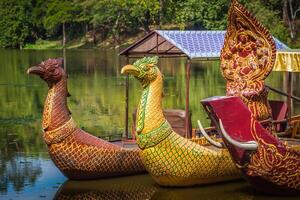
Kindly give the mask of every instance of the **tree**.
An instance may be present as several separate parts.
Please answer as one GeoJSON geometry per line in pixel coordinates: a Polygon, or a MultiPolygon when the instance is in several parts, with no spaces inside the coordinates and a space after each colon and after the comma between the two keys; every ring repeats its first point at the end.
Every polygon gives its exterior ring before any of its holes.
{"type": "Polygon", "coordinates": [[[55,29],[59,26],[63,27],[62,28],[62,33],[63,37],[62,42],[63,47],[65,47],[66,41],[67,40],[66,35],[66,24],[74,22],[77,16],[80,11],[80,7],[72,1],[70,0],[50,0],[47,7],[46,16],[44,22],[45,27],[49,30],[51,30],[55,29]]]}
{"type": "Polygon", "coordinates": [[[274,36],[283,41],[287,42],[288,36],[288,31],[284,24],[284,22],[282,19],[281,14],[282,16],[281,10],[282,12],[281,5],[281,0],[269,0],[264,1],[260,0],[251,0],[253,1],[246,0],[242,0],[243,5],[265,26],[271,33],[274,36]]]}
{"type": "Polygon", "coordinates": [[[74,3],[79,5],[80,7],[80,12],[77,16],[76,22],[82,22],[84,23],[86,27],[85,28],[85,32],[87,32],[89,28],[89,24],[90,24],[93,18],[92,11],[94,6],[96,2],[96,0],[74,0],[74,3]]]}
{"type": "Polygon", "coordinates": [[[160,1],[156,0],[131,0],[130,7],[130,14],[132,17],[133,18],[137,20],[139,24],[144,30],[146,32],[150,32],[150,27],[148,27],[152,24],[155,24],[157,18],[158,20],[159,18],[159,13],[161,9],[161,5],[160,1]]]}
{"type": "Polygon", "coordinates": [[[284,19],[286,23],[287,21],[288,27],[289,25],[290,35],[291,39],[294,40],[296,39],[296,36],[297,30],[295,26],[295,21],[298,13],[300,13],[300,4],[295,1],[291,0],[284,0],[283,7],[284,19]]]}
{"type": "Polygon", "coordinates": [[[0,0],[0,47],[5,47],[22,48],[26,42],[32,37],[31,33],[32,27],[33,29],[32,17],[31,13],[32,9],[31,3],[30,1],[22,0],[17,1],[11,0],[0,0]]]}
{"type": "Polygon", "coordinates": [[[181,29],[185,29],[187,27],[196,27],[201,29],[218,30],[216,29],[222,30],[226,28],[227,16],[228,4],[228,0],[213,0],[209,1],[203,0],[189,0],[185,1],[180,1],[176,3],[175,12],[171,10],[170,16],[175,16],[175,22],[178,23],[181,29]]]}
{"type": "Polygon", "coordinates": [[[106,34],[108,36],[112,36],[114,40],[115,43],[120,43],[120,34],[123,32],[130,31],[134,31],[134,30],[136,26],[136,20],[131,17],[130,12],[129,4],[130,2],[126,0],[102,0],[95,3],[95,4],[92,11],[93,17],[92,22],[95,27],[102,30],[102,34],[105,38],[106,34]]]}

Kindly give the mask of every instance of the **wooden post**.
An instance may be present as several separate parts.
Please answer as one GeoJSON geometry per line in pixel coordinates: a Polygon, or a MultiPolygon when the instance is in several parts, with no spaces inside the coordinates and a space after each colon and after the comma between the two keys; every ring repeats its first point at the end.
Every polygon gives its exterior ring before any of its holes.
{"type": "MultiPolygon", "coordinates": [[[[130,75],[126,74],[125,85],[125,138],[128,139],[129,133],[129,76],[130,75]]],[[[126,64],[129,64],[129,58],[126,54],[126,64]]]]}
{"type": "Polygon", "coordinates": [[[156,56],[158,56],[158,33],[156,33],[156,56]]]}
{"type": "Polygon", "coordinates": [[[190,122],[189,121],[189,93],[190,77],[190,69],[191,61],[189,57],[186,62],[185,72],[186,78],[186,95],[185,110],[186,118],[185,122],[186,130],[185,136],[186,138],[190,137],[190,133],[189,126],[190,122]]]}
{"type": "Polygon", "coordinates": [[[286,72],[287,74],[286,73],[287,79],[287,92],[288,96],[287,97],[288,113],[288,122],[290,121],[292,114],[292,97],[291,99],[292,93],[292,73],[290,72],[286,72]]]}

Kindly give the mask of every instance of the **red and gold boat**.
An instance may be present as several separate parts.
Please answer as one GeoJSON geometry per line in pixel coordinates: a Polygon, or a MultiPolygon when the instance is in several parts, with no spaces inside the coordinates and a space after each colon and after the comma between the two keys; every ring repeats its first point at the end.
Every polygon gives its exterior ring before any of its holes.
{"type": "MultiPolygon", "coordinates": [[[[274,134],[295,138],[300,131],[299,125],[300,123],[300,116],[295,116],[291,117],[291,108],[290,103],[292,97],[299,102],[300,98],[291,95],[291,90],[286,93],[277,90],[265,84],[265,80],[275,67],[275,71],[290,71],[288,72],[300,71],[297,61],[300,57],[300,53],[296,51],[286,51],[282,52],[276,51],[276,46],[272,36],[266,28],[247,10],[235,0],[232,1],[228,14],[228,24],[224,44],[221,53],[221,71],[223,76],[227,82],[226,87],[226,96],[236,96],[240,97],[252,113],[255,119],[259,120],[268,130],[273,130],[274,134]],[[268,98],[269,89],[283,95],[288,96],[288,103],[280,101],[270,101],[268,98]]],[[[287,80],[291,81],[290,72],[287,80]]]]}
{"type": "MultiPolygon", "coordinates": [[[[223,75],[227,82],[227,97],[214,97],[203,100],[202,104],[219,132],[235,163],[249,183],[253,185],[257,190],[267,193],[274,194],[295,194],[300,192],[300,140],[294,139],[279,139],[275,133],[273,133],[274,127],[271,120],[272,112],[267,98],[268,90],[263,80],[269,75],[273,68],[276,56],[276,48],[272,37],[268,31],[241,5],[235,0],[233,0],[228,15],[228,26],[224,44],[221,54],[221,70],[223,75]]],[[[214,146],[221,146],[217,142],[214,146]]]]}
{"type": "Polygon", "coordinates": [[[221,132],[224,142],[237,166],[241,171],[248,182],[254,186],[258,190],[266,193],[286,195],[291,194],[300,194],[300,140],[296,139],[279,139],[266,129],[256,120],[254,115],[250,112],[248,108],[239,97],[212,97],[202,101],[202,103],[209,115],[221,132]]]}
{"type": "Polygon", "coordinates": [[[63,59],[49,59],[36,66],[30,67],[26,73],[40,76],[47,84],[49,88],[48,94],[45,102],[43,114],[42,126],[44,134],[44,140],[47,145],[50,156],[52,160],[62,173],[70,179],[93,179],[116,176],[135,174],[145,172],[145,168],[139,155],[140,151],[139,149],[128,148],[105,141],[90,134],[79,128],[73,119],[67,105],[67,98],[69,95],[67,87],[67,75],[62,67],[63,63],[63,59]]]}

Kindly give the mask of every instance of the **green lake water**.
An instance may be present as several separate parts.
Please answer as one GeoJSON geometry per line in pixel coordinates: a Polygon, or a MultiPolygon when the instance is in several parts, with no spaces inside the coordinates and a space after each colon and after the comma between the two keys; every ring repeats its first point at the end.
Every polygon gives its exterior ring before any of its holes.
{"type": "MultiPolygon", "coordinates": [[[[243,181],[199,187],[185,188],[159,188],[148,175],[82,182],[68,181],[56,168],[48,156],[46,146],[43,141],[41,130],[41,115],[45,98],[48,89],[44,81],[37,77],[27,75],[26,71],[29,66],[35,65],[50,57],[62,57],[62,50],[37,51],[31,50],[20,51],[16,50],[0,50],[0,199],[69,199],[80,199],[84,198],[99,199],[231,199],[276,199],[255,193],[247,183],[243,181]]],[[[112,140],[121,138],[125,128],[124,117],[125,110],[124,83],[125,79],[120,73],[120,69],[125,63],[125,58],[119,58],[116,51],[110,50],[67,50],[66,55],[66,68],[69,75],[68,84],[71,95],[68,101],[73,117],[83,129],[99,137],[112,140]]],[[[212,96],[225,94],[225,82],[219,71],[219,61],[197,61],[192,64],[191,70],[190,93],[190,107],[192,114],[192,123],[195,128],[197,118],[208,125],[205,114],[200,104],[201,99],[212,96]]],[[[163,107],[185,109],[185,59],[160,59],[159,65],[164,75],[164,94],[163,107]]],[[[141,92],[141,85],[131,77],[130,82],[129,105],[130,123],[132,123],[131,114],[137,105],[141,92]]],[[[268,84],[279,89],[284,89],[284,74],[273,71],[267,80],[268,84]]],[[[300,96],[300,90],[296,88],[300,81],[299,74],[294,75],[295,95],[300,96]]],[[[285,99],[275,94],[270,92],[270,99],[285,99]]],[[[294,104],[294,112],[299,114],[300,108],[299,104],[294,104]]]]}

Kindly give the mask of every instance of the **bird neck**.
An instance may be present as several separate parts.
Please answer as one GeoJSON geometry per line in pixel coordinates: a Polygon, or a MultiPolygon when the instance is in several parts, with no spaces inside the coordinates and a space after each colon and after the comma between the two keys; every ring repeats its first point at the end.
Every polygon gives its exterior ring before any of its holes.
{"type": "Polygon", "coordinates": [[[136,129],[138,134],[145,134],[152,131],[157,128],[161,126],[165,121],[165,118],[163,114],[162,107],[162,102],[163,82],[162,77],[160,73],[159,72],[156,79],[149,84],[149,85],[144,87],[139,105],[137,112],[137,125],[136,129]]]}
{"type": "Polygon", "coordinates": [[[60,127],[69,121],[71,117],[70,112],[67,105],[67,97],[68,93],[67,88],[67,78],[64,76],[61,80],[50,87],[47,96],[44,107],[42,124],[44,131],[50,131],[56,129],[60,127]]]}

